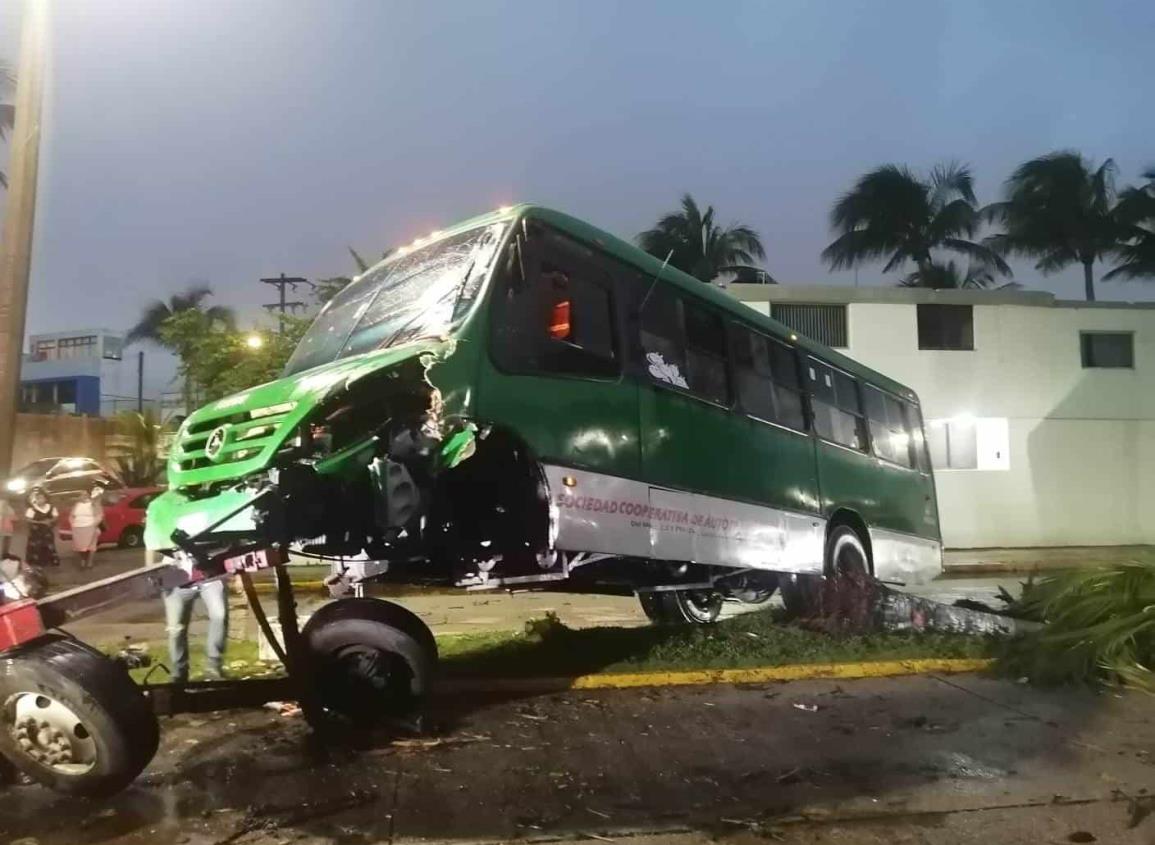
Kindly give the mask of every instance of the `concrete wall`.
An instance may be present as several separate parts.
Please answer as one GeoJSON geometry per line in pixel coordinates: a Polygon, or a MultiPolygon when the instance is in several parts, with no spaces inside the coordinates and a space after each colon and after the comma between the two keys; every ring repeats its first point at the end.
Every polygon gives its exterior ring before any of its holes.
{"type": "MultiPolygon", "coordinates": [[[[918,350],[916,301],[956,301],[921,291],[915,301],[854,301],[855,293],[848,293],[849,355],[917,390],[927,420],[967,416],[1008,420],[1009,460],[1006,470],[939,470],[936,479],[945,545],[956,548],[1155,544],[1155,309],[1122,305],[1065,303],[1037,295],[1000,295],[992,305],[974,304],[974,351],[918,350]],[[1134,331],[1134,369],[1084,369],[1081,364],[1079,332],[1086,330],[1134,331]]],[[[795,288],[765,296],[805,302],[806,289],[795,288]]],[[[767,300],[746,303],[765,314],[769,310],[767,300]]],[[[891,289],[878,299],[901,299],[904,292],[891,289]]],[[[972,294],[958,300],[982,303],[984,294],[972,294]]],[[[831,301],[830,296],[814,297],[809,301],[831,301]]]]}
{"type": "Polygon", "coordinates": [[[109,438],[114,432],[113,421],[98,418],[50,415],[18,414],[16,425],[12,471],[40,458],[59,456],[85,456],[104,462],[108,457],[109,438]]]}

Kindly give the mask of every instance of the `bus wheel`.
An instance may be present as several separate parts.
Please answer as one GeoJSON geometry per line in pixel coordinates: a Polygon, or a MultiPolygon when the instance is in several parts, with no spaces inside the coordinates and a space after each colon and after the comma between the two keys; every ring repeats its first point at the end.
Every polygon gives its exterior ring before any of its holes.
{"type": "Polygon", "coordinates": [[[788,617],[792,619],[806,618],[818,615],[821,610],[821,599],[824,579],[819,575],[793,574],[783,574],[779,582],[779,589],[788,617]]]}
{"type": "Polygon", "coordinates": [[[55,790],[76,795],[104,797],[123,789],[146,767],[157,749],[159,738],[158,722],[147,700],[122,665],[73,639],[49,639],[0,662],[0,753],[32,779],[55,790]]]}
{"type": "Polygon", "coordinates": [[[866,630],[871,627],[876,589],[876,584],[871,577],[869,558],[861,538],[853,528],[841,524],[831,531],[827,541],[826,564],[827,576],[823,585],[821,604],[822,613],[830,623],[849,630],[866,630]]]}
{"type": "Polygon", "coordinates": [[[706,625],[716,622],[720,613],[723,601],[722,594],[714,590],[668,590],[664,591],[650,591],[639,593],[639,599],[643,610],[649,619],[658,625],[682,625],[687,624],[706,625]]]}
{"type": "Polygon", "coordinates": [[[418,708],[429,691],[437,662],[437,648],[432,633],[418,617],[400,605],[372,598],[347,598],[328,604],[310,618],[301,634],[312,677],[313,699],[304,703],[306,715],[315,728],[332,727],[334,723],[358,730],[368,730],[390,719],[411,714],[418,708]]]}

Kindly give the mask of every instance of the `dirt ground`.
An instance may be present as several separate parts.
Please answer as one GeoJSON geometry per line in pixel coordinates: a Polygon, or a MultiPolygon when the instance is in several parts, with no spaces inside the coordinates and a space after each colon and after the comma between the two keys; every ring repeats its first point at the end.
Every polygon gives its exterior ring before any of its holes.
{"type": "Polygon", "coordinates": [[[973,675],[682,689],[588,692],[510,699],[438,700],[420,732],[355,748],[319,746],[300,718],[262,710],[165,720],[161,753],[135,786],[113,800],[100,803],[64,798],[34,786],[11,787],[0,795],[0,843],[32,838],[40,845],[164,843],[263,845],[453,841],[541,841],[869,843],[1155,843],[1155,709],[1149,696],[1044,691],[973,675]]]}

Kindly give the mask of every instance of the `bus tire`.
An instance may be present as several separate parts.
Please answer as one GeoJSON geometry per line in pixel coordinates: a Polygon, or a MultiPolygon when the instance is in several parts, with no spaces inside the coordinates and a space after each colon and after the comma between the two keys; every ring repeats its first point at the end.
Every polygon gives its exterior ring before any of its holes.
{"type": "Polygon", "coordinates": [[[722,594],[714,590],[665,590],[640,592],[638,596],[644,613],[653,623],[661,625],[706,625],[715,623],[719,616],[723,601],[722,594]]]}
{"type": "Polygon", "coordinates": [[[779,591],[789,619],[802,619],[818,615],[821,610],[821,599],[823,587],[823,577],[819,575],[805,574],[783,574],[779,580],[779,591]]]}
{"type": "Polygon", "coordinates": [[[437,664],[437,645],[427,626],[412,612],[397,604],[373,598],[346,598],[327,604],[309,619],[300,635],[313,697],[302,704],[312,726],[319,729],[341,726],[359,730],[369,730],[393,719],[409,715],[418,710],[429,692],[437,664]]]}
{"type": "Polygon", "coordinates": [[[105,797],[123,789],[149,764],[159,744],[159,726],[150,704],[123,666],[93,649],[69,638],[54,638],[31,646],[0,662],[0,752],[29,778],[59,792],[88,797],[105,797]]]}

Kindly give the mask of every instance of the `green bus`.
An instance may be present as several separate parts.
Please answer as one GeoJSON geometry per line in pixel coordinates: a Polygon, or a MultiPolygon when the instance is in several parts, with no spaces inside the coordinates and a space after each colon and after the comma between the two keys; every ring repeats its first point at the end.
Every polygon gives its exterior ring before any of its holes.
{"type": "Polygon", "coordinates": [[[656,621],[712,622],[724,597],[761,600],[779,586],[788,600],[800,583],[854,566],[885,582],[916,582],[940,572],[941,544],[934,486],[917,397],[909,388],[811,340],[599,229],[547,208],[523,205],[482,216],[399,249],[351,283],[327,304],[300,342],[281,379],[210,404],[185,419],[168,463],[169,490],[150,505],[147,546],[170,555],[184,554],[207,571],[243,556],[286,547],[377,578],[473,587],[541,588],[637,595],[656,621]]]}

